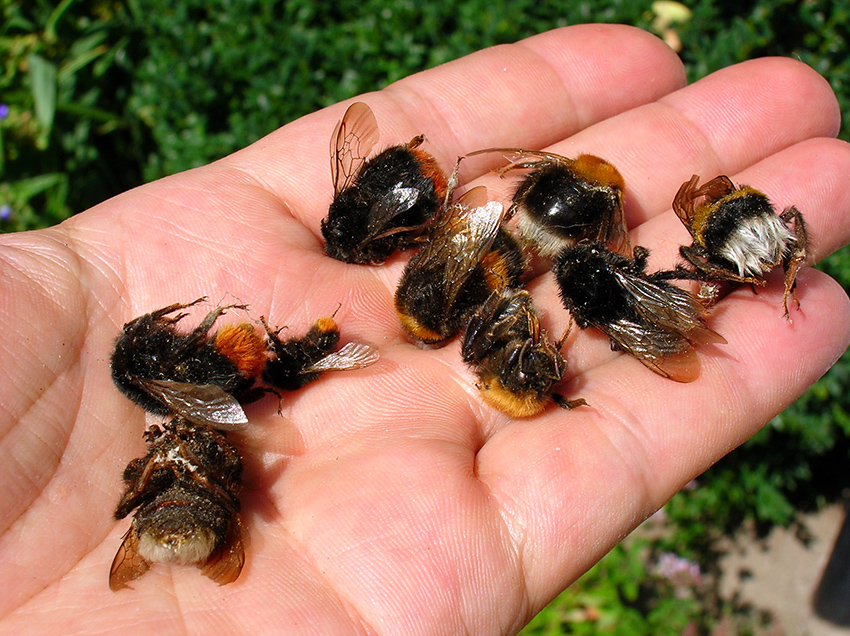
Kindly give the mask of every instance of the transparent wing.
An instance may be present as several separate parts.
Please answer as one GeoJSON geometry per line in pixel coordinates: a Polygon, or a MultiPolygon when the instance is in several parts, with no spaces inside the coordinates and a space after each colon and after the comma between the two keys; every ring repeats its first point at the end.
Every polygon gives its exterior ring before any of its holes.
{"type": "Polygon", "coordinates": [[[236,429],[249,422],[238,400],[218,386],[209,384],[201,385],[165,380],[139,379],[142,386],[152,395],[161,401],[175,413],[194,423],[206,425],[219,429],[236,429]]]}
{"type": "Polygon", "coordinates": [[[559,154],[549,152],[519,148],[503,147],[495,147],[469,152],[466,156],[471,156],[488,153],[499,153],[503,154],[509,163],[505,167],[498,170],[499,174],[504,174],[510,170],[534,168],[555,163],[570,164],[574,161],[559,154]]]}
{"type": "Polygon", "coordinates": [[[685,291],[669,284],[660,285],[653,281],[631,275],[617,270],[616,276],[620,284],[635,300],[634,306],[637,312],[650,324],[659,325],[662,329],[679,334],[692,344],[727,343],[724,338],[709,328],[704,321],[707,311],[697,298],[685,291]]]}
{"type": "Polygon", "coordinates": [[[400,227],[393,228],[389,231],[384,231],[393,219],[413,207],[420,196],[420,191],[415,188],[402,187],[401,184],[396,184],[393,188],[378,200],[369,211],[367,226],[367,234],[364,243],[396,233],[408,231],[412,228],[400,227]]]}
{"type": "Polygon", "coordinates": [[[734,184],[728,176],[721,175],[710,180],[694,191],[694,197],[706,197],[707,200],[712,201],[716,200],[733,193],[737,190],[734,184]]]}
{"type": "Polygon", "coordinates": [[[453,304],[458,292],[471,273],[490,249],[503,219],[504,211],[502,203],[494,201],[487,201],[487,192],[485,187],[479,186],[464,194],[450,209],[435,229],[430,242],[422,253],[419,265],[426,269],[440,269],[444,264],[446,292],[445,296],[449,305],[453,304]]]}
{"type": "Polygon", "coordinates": [[[368,105],[362,102],[355,102],[348,108],[340,121],[336,126],[330,140],[330,157],[332,181],[335,195],[344,189],[350,186],[378,139],[379,133],[376,118],[368,105]]]}
{"type": "Polygon", "coordinates": [[[236,580],[240,574],[245,563],[243,532],[243,528],[240,517],[237,513],[230,526],[228,535],[219,547],[200,568],[202,573],[220,585],[225,585],[236,580]]]}
{"type": "Polygon", "coordinates": [[[375,363],[379,358],[379,352],[371,346],[360,343],[349,342],[337,351],[326,356],[302,371],[302,373],[309,373],[329,371],[338,371],[362,368],[375,363]]]}
{"type": "Polygon", "coordinates": [[[141,577],[150,567],[150,563],[139,554],[137,537],[132,525],[125,535],[110,568],[109,583],[111,591],[117,591],[127,587],[127,583],[141,577]]]}
{"type": "Polygon", "coordinates": [[[624,198],[622,189],[616,188],[612,191],[617,201],[610,210],[610,215],[603,215],[599,220],[599,230],[595,239],[604,245],[609,247],[621,255],[631,259],[633,252],[624,211],[624,198]]]}
{"type": "Polygon", "coordinates": [[[689,232],[693,233],[692,229],[694,214],[694,201],[696,197],[694,193],[699,179],[699,175],[693,175],[690,180],[682,184],[674,198],[672,206],[674,211],[688,230],[689,232]]]}
{"type": "Polygon", "coordinates": [[[687,340],[679,334],[660,328],[656,325],[635,323],[630,321],[622,320],[606,325],[597,325],[618,347],[636,358],[646,366],[664,377],[681,382],[692,382],[700,375],[700,363],[695,351],[687,340]]]}
{"type": "Polygon", "coordinates": [[[700,364],[693,345],[711,343],[726,343],[725,339],[707,327],[704,321],[706,310],[696,298],[684,291],[671,285],[660,285],[655,282],[618,270],[615,275],[619,283],[632,298],[631,304],[642,320],[638,321],[621,320],[605,325],[595,325],[602,331],[618,346],[635,357],[658,374],[680,382],[691,382],[699,376],[700,364]]]}

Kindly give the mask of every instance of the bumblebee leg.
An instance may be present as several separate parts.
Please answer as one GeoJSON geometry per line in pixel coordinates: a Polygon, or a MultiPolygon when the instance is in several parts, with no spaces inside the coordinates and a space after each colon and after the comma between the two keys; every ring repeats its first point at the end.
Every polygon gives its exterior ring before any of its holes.
{"type": "Polygon", "coordinates": [[[163,322],[172,324],[177,322],[187,315],[182,313],[166,318],[166,316],[176,311],[194,306],[195,305],[206,300],[207,296],[203,296],[189,303],[175,303],[150,313],[149,316],[153,322],[163,322]]]}
{"type": "Polygon", "coordinates": [[[801,213],[793,206],[784,211],[779,217],[787,224],[794,220],[795,247],[783,261],[783,268],[785,272],[785,289],[783,297],[784,317],[790,321],[790,316],[787,304],[787,300],[790,293],[799,310],[800,303],[795,294],[796,280],[799,269],[807,263],[808,236],[806,224],[801,213]]]}
{"type": "Polygon", "coordinates": [[[419,147],[425,141],[425,137],[422,133],[413,138],[407,145],[408,149],[412,150],[419,147]]]}
{"type": "Polygon", "coordinates": [[[783,297],[783,304],[784,312],[783,317],[791,321],[790,314],[788,307],[788,296],[790,295],[793,299],[799,311],[801,305],[795,293],[796,283],[796,278],[799,268],[803,263],[796,261],[792,261],[791,265],[785,269],[785,287],[783,297]]]}
{"type": "Polygon", "coordinates": [[[570,320],[568,326],[562,336],[556,341],[555,345],[556,349],[560,352],[567,339],[572,331],[574,324],[574,320],[572,316],[570,316],[570,320]]]}
{"type": "Polygon", "coordinates": [[[633,249],[632,256],[633,254],[634,267],[641,273],[645,274],[649,256],[649,250],[643,246],[637,245],[633,249]]]}
{"type": "Polygon", "coordinates": [[[766,282],[764,279],[739,275],[725,267],[712,263],[705,258],[697,248],[685,246],[680,246],[680,255],[690,264],[694,267],[694,280],[713,282],[720,281],[727,281],[737,283],[746,283],[755,286],[765,286],[766,282]]]}
{"type": "Polygon", "coordinates": [[[565,409],[570,410],[579,406],[589,406],[586,401],[582,398],[572,400],[568,399],[561,395],[553,392],[551,395],[554,403],[560,407],[565,409]]]}
{"type": "Polygon", "coordinates": [[[193,336],[198,335],[205,337],[205,336],[219,317],[225,313],[229,309],[247,309],[247,305],[232,304],[219,307],[209,312],[197,327],[192,333],[193,336]]]}
{"type": "MultiPolygon", "coordinates": [[[[143,467],[135,477],[132,483],[123,494],[121,498],[114,514],[116,519],[120,519],[126,517],[134,508],[138,506],[145,497],[149,495],[152,491],[149,487],[151,478],[155,470],[160,467],[168,465],[168,461],[165,455],[158,450],[151,453],[145,458],[140,458],[144,463],[143,467]]],[[[135,463],[141,460],[134,460],[135,463]]]]}
{"type": "Polygon", "coordinates": [[[264,316],[261,316],[260,319],[261,323],[270,339],[274,341],[280,343],[279,334],[285,327],[281,327],[274,330],[270,327],[264,316]]]}

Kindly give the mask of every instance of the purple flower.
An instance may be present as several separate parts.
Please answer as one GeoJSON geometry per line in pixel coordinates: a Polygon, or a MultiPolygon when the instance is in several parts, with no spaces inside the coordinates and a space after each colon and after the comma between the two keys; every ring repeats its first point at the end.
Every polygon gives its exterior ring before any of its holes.
{"type": "Polygon", "coordinates": [[[0,208],[0,221],[6,221],[10,219],[12,212],[11,206],[8,204],[3,204],[0,208]]]}
{"type": "Polygon", "coordinates": [[[10,110],[8,104],[2,103],[0,103],[0,120],[1,120],[5,119],[8,115],[10,110]]]}
{"type": "Polygon", "coordinates": [[[654,569],[654,573],[658,576],[668,580],[676,586],[689,586],[699,584],[702,580],[702,575],[698,564],[694,562],[671,553],[664,553],[659,558],[654,569]]]}

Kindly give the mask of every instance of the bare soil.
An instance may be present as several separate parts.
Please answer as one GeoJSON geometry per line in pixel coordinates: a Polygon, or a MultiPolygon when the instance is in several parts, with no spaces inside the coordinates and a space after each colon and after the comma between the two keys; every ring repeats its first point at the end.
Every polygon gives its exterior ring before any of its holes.
{"type": "Polygon", "coordinates": [[[762,541],[739,536],[730,541],[726,554],[721,560],[722,577],[720,587],[723,598],[750,604],[755,608],[770,612],[774,619],[774,628],[770,633],[785,636],[850,636],[850,628],[842,628],[819,618],[814,612],[812,600],[844,519],[844,511],[842,505],[834,505],[815,514],[804,516],[804,523],[812,538],[807,544],[798,539],[792,530],[776,528],[762,541]]]}

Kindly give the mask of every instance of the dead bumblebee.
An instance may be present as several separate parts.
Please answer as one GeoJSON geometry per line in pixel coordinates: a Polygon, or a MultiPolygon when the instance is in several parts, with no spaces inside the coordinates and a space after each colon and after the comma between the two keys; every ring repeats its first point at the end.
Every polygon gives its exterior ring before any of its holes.
{"type": "Polygon", "coordinates": [[[318,319],[303,337],[281,340],[279,336],[280,330],[273,330],[263,321],[267,333],[272,356],[266,363],[262,375],[263,379],[274,388],[287,391],[294,391],[316,379],[325,371],[338,371],[362,368],[373,364],[379,357],[377,351],[370,346],[359,343],[348,343],[335,352],[340,339],[339,327],[332,317],[318,319]]]}
{"type": "Polygon", "coordinates": [[[466,156],[492,152],[512,153],[515,157],[509,164],[497,171],[502,176],[511,170],[524,169],[530,170],[519,183],[513,195],[508,217],[518,214],[518,230],[543,258],[553,258],[565,247],[571,246],[582,240],[597,241],[624,255],[631,255],[631,247],[623,210],[625,185],[622,177],[615,167],[605,160],[590,154],[582,154],[572,159],[553,153],[515,148],[490,148],[470,153],[466,156]]]}
{"type": "Polygon", "coordinates": [[[432,231],[430,242],[408,262],[395,294],[395,306],[403,327],[412,338],[426,344],[438,344],[456,335],[476,309],[485,302],[492,292],[516,286],[526,267],[526,259],[515,239],[502,227],[503,209],[500,203],[487,201],[486,188],[479,186],[464,194],[444,215],[432,231]]]}
{"type": "Polygon", "coordinates": [[[478,377],[477,386],[486,402],[513,417],[526,417],[538,414],[552,401],[564,408],[570,409],[587,403],[582,399],[568,400],[551,390],[553,386],[562,380],[566,365],[558,347],[549,341],[547,332],[540,327],[539,320],[530,296],[525,290],[509,289],[493,293],[469,321],[462,343],[462,355],[465,362],[473,367],[478,377]]]}
{"type": "Polygon", "coordinates": [[[764,276],[781,262],[785,272],[785,286],[783,298],[784,316],[789,318],[788,295],[793,293],[799,268],[805,264],[807,256],[807,230],[802,214],[794,206],[790,207],[777,216],[766,195],[748,186],[736,187],[727,176],[719,176],[698,187],[699,176],[695,175],[681,186],[674,199],[673,208],[692,236],[692,246],[682,246],[679,252],[694,271],[679,268],[678,272],[685,277],[707,282],[727,281],[761,286],[765,284],[764,276]],[[701,196],[704,200],[699,205],[695,203],[701,196]],[[793,220],[793,230],[789,227],[793,220]]]}
{"type": "Polygon", "coordinates": [[[692,346],[707,343],[725,343],[725,339],[705,325],[706,309],[692,294],[667,282],[669,272],[645,273],[649,250],[640,246],[635,247],[633,260],[612,252],[597,242],[583,242],[560,252],[553,269],[563,302],[580,328],[594,326],[610,338],[612,349],[628,352],[658,374],[680,382],[691,382],[699,376],[699,361],[692,346]]]}
{"type": "Polygon", "coordinates": [[[214,332],[210,331],[217,319],[229,308],[245,306],[231,305],[217,308],[209,312],[197,327],[187,333],[178,333],[177,324],[187,314],[178,312],[206,299],[200,298],[188,304],[176,303],[144,315],[125,324],[122,333],[116,341],[111,360],[112,378],[121,392],[148,411],[160,415],[178,414],[193,422],[218,428],[246,423],[247,419],[240,403],[262,395],[254,392],[255,383],[260,377],[268,355],[264,337],[249,323],[224,326],[214,332]]]}
{"type": "Polygon", "coordinates": [[[242,462],[238,452],[222,433],[205,424],[197,424],[178,416],[145,432],[147,455],[130,462],[124,472],[125,491],[115,512],[115,519],[122,519],[135,510],[131,527],[126,534],[111,566],[109,584],[114,592],[146,573],[153,563],[195,564],[210,578],[222,585],[235,581],[244,565],[244,552],[238,495],[242,477],[242,462]]]}
{"type": "Polygon", "coordinates": [[[369,106],[357,101],[349,107],[333,132],[330,145],[331,167],[334,195],[327,218],[322,221],[321,229],[325,242],[325,253],[336,259],[350,263],[381,263],[397,250],[406,248],[417,242],[431,219],[442,207],[447,188],[447,179],[432,156],[419,148],[425,138],[421,135],[413,138],[409,143],[390,147],[372,158],[367,157],[379,137],[377,122],[369,106]]]}

